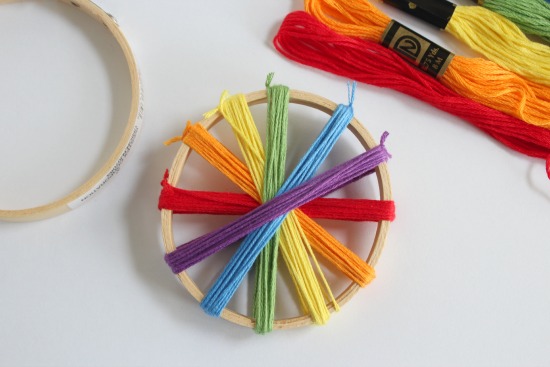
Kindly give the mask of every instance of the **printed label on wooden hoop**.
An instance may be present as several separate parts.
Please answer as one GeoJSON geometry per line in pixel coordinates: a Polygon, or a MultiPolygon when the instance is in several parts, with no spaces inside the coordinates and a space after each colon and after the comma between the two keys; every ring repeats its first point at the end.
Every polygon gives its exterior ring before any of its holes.
{"type": "Polygon", "coordinates": [[[139,106],[138,111],[131,136],[122,152],[108,173],[98,182],[96,186],[91,189],[78,198],[67,204],[68,207],[72,210],[77,208],[90,199],[101,190],[108,181],[119,172],[123,163],[126,159],[130,152],[141,129],[143,120],[143,91],[141,81],[140,82],[139,106]]]}

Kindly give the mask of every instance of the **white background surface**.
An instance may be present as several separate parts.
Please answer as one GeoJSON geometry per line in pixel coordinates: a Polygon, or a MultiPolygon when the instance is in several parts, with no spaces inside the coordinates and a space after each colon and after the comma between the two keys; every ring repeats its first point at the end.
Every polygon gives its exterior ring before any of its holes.
{"type": "MultiPolygon", "coordinates": [[[[286,13],[303,8],[300,1],[151,1],[97,0],[98,4],[116,16],[140,63],[145,91],[144,129],[122,170],[93,200],[77,210],[45,221],[26,223],[0,223],[0,365],[110,366],[115,365],[242,365],[497,366],[546,366],[550,364],[550,267],[550,228],[549,224],[550,188],[542,162],[510,151],[458,119],[398,93],[360,84],[357,91],[355,114],[377,139],[385,129],[391,133],[387,147],[394,156],[389,165],[398,215],[377,268],[378,279],[352,299],[326,326],[276,332],[266,336],[204,315],[192,297],[181,287],[164,263],[157,201],[163,172],[169,165],[178,147],[164,147],[161,142],[180,133],[187,118],[198,122],[203,112],[215,107],[224,88],[234,93],[262,89],[267,72],[276,71],[275,82],[316,93],[338,102],[346,102],[346,80],[287,61],[276,52],[270,42],[286,13]]],[[[106,30],[68,6],[44,1],[0,6],[0,203],[5,210],[48,202],[72,190],[107,159],[123,129],[129,101],[124,59],[106,30]]],[[[474,56],[449,37],[381,5],[386,12],[464,55],[474,56]]],[[[227,183],[212,183],[215,173],[198,160],[188,184],[235,190],[227,183]]],[[[224,221],[192,217],[178,229],[180,237],[191,237],[224,221]]],[[[358,153],[349,137],[344,136],[333,161],[358,153]]],[[[310,128],[292,125],[293,143],[300,145],[299,135],[310,128]]],[[[349,242],[362,242],[363,226],[348,236],[349,242]]],[[[228,138],[229,129],[218,132],[228,138]]]]}

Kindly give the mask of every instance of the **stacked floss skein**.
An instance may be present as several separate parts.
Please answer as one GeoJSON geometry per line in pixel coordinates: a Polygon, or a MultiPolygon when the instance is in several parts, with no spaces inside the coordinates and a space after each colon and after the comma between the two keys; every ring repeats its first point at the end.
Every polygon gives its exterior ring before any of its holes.
{"type": "MultiPolygon", "coordinates": [[[[322,70],[377,86],[396,90],[422,100],[442,110],[462,118],[510,148],[529,156],[546,159],[546,170],[550,179],[550,130],[527,123],[497,110],[488,107],[461,95],[442,84],[443,78],[436,79],[411,65],[402,54],[394,52],[379,44],[365,39],[348,37],[335,32],[312,16],[304,12],[292,12],[284,19],[274,40],[274,45],[279,52],[290,59],[322,70]]],[[[362,28],[350,24],[348,31],[359,32],[362,28]]],[[[373,21],[377,21],[378,13],[374,13],[373,21]]]]}
{"type": "MultiPolygon", "coordinates": [[[[534,82],[550,86],[550,47],[540,43],[531,41],[515,24],[501,15],[479,6],[459,6],[446,0],[383,0],[383,1],[450,33],[455,37],[500,66],[534,82]]],[[[349,2],[351,7],[359,9],[362,3],[368,0],[357,1],[339,0],[343,3],[349,2]]],[[[519,4],[524,0],[514,2],[519,4]]],[[[550,26],[547,22],[546,27],[550,26]]]]}
{"type": "MultiPolygon", "coordinates": [[[[348,105],[336,105],[331,117],[316,140],[289,176],[284,179],[288,116],[288,104],[292,100],[312,106],[315,101],[304,99],[284,86],[271,86],[271,74],[267,81],[265,94],[268,108],[268,127],[265,151],[249,109],[247,96],[240,94],[232,96],[224,93],[218,108],[207,115],[205,122],[188,126],[182,136],[171,141],[182,140],[184,152],[179,157],[187,156],[190,148],[197,152],[245,191],[248,199],[241,201],[243,194],[197,192],[174,187],[173,182],[181,172],[181,159],[176,159],[175,164],[162,182],[163,189],[159,201],[164,219],[169,220],[174,213],[184,213],[243,214],[240,218],[225,226],[180,246],[167,246],[166,262],[182,280],[188,281],[184,271],[204,259],[242,239],[235,253],[205,296],[196,292],[196,288],[190,288],[206,313],[216,316],[222,316],[241,324],[254,327],[257,332],[265,333],[277,328],[302,325],[309,322],[325,324],[332,310],[338,310],[339,304],[347,300],[355,286],[351,286],[346,297],[333,295],[315,257],[319,255],[338,269],[358,286],[366,286],[375,276],[371,264],[380,252],[379,245],[374,245],[371,251],[376,251],[368,264],[333,237],[308,216],[327,216],[335,219],[372,220],[384,225],[394,217],[394,201],[386,200],[389,192],[382,190],[382,200],[326,199],[322,197],[368,174],[382,172],[382,166],[390,157],[384,146],[385,133],[380,144],[360,155],[321,174],[315,176],[315,172],[328,155],[341,133],[347,128],[355,129],[359,137],[365,135],[354,123],[353,113],[354,85],[350,89],[348,105]],[[304,317],[290,320],[275,320],[275,305],[277,261],[280,252],[295,286],[304,317]],[[256,283],[252,318],[247,319],[228,310],[226,306],[245,276],[256,263],[256,283]],[[246,162],[246,166],[209,133],[205,127],[223,117],[232,127],[246,162]],[[346,208],[357,209],[348,214],[346,208]],[[333,204],[335,209],[324,206],[333,204]]],[[[318,106],[326,111],[327,101],[318,106]]],[[[376,242],[383,241],[385,229],[376,242]]],[[[171,237],[165,236],[165,246],[171,237]]]]}
{"type": "Polygon", "coordinates": [[[523,0],[519,1],[515,0],[472,0],[480,5],[505,17],[513,22],[526,34],[538,36],[547,42],[550,42],[550,0],[523,0]]]}
{"type": "Polygon", "coordinates": [[[387,16],[366,0],[349,1],[327,0],[305,0],[306,11],[340,34],[364,39],[386,45],[405,57],[436,77],[445,85],[459,94],[492,108],[496,109],[535,125],[550,128],[550,88],[523,78],[491,61],[481,58],[467,58],[452,54],[387,16]],[[433,59],[424,59],[421,45],[430,45],[431,51],[437,49],[437,55],[433,59]],[[397,41],[415,39],[416,45],[412,48],[397,41]]]}

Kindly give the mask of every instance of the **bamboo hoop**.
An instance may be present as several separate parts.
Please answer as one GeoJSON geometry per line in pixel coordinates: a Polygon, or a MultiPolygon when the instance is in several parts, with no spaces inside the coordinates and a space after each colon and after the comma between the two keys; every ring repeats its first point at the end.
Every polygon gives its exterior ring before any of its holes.
{"type": "MultiPolygon", "coordinates": [[[[119,170],[133,145],[141,127],[143,112],[142,93],[140,77],[137,64],[128,42],[119,27],[114,17],[106,12],[90,0],[58,0],[77,8],[105,26],[116,40],[123,52],[128,66],[131,84],[131,106],[127,123],[121,138],[114,151],[109,158],[92,177],[66,196],[51,203],[26,209],[10,210],[0,210],[0,220],[13,221],[28,221],[44,219],[67,212],[78,207],[93,197],[119,170]]],[[[0,4],[10,2],[15,0],[0,0],[0,4]]]]}
{"type": "MultiPolygon", "coordinates": [[[[337,104],[327,99],[307,92],[290,90],[290,102],[314,108],[330,115],[337,108],[337,104]]],[[[373,245],[366,261],[373,268],[376,264],[383,249],[389,228],[390,221],[380,221],[378,223],[373,245]]],[[[168,180],[170,185],[175,186],[179,180],[186,162],[192,150],[187,144],[182,144],[178,151],[170,169],[168,180]]],[[[166,254],[176,250],[173,234],[173,214],[171,210],[161,209],[162,234],[166,254]]],[[[377,167],[375,171],[377,178],[381,200],[392,200],[392,194],[387,164],[383,163],[377,167]]],[[[368,131],[361,125],[357,119],[353,118],[348,128],[356,137],[365,149],[374,148],[377,144],[368,131]]],[[[275,320],[273,329],[283,329],[294,328],[312,324],[313,322],[308,314],[295,317],[275,320]]],[[[221,317],[238,325],[253,328],[256,322],[250,317],[227,308],[222,311],[221,317]]],[[[193,297],[200,303],[205,295],[185,270],[177,275],[180,281],[193,297]]],[[[350,300],[360,288],[357,284],[352,282],[346,288],[336,299],[341,307],[350,300]]],[[[246,101],[250,106],[268,102],[266,90],[254,92],[246,95],[246,101]]],[[[218,112],[212,116],[199,122],[208,130],[214,126],[223,119],[222,113],[218,112]]],[[[333,303],[328,303],[329,311],[334,312],[333,303]]]]}

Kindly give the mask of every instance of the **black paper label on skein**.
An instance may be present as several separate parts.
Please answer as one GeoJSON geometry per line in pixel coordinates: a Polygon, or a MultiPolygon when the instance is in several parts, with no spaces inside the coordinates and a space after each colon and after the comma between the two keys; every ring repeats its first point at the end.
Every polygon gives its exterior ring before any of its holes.
{"type": "Polygon", "coordinates": [[[456,4],[453,3],[446,0],[382,0],[386,3],[401,10],[427,22],[441,29],[445,29],[453,14],[456,8],[456,4]]]}
{"type": "Polygon", "coordinates": [[[392,20],[386,29],[382,37],[382,45],[395,51],[407,61],[413,64],[423,71],[435,78],[441,77],[444,73],[454,56],[454,54],[427,39],[396,21],[392,20]]]}

